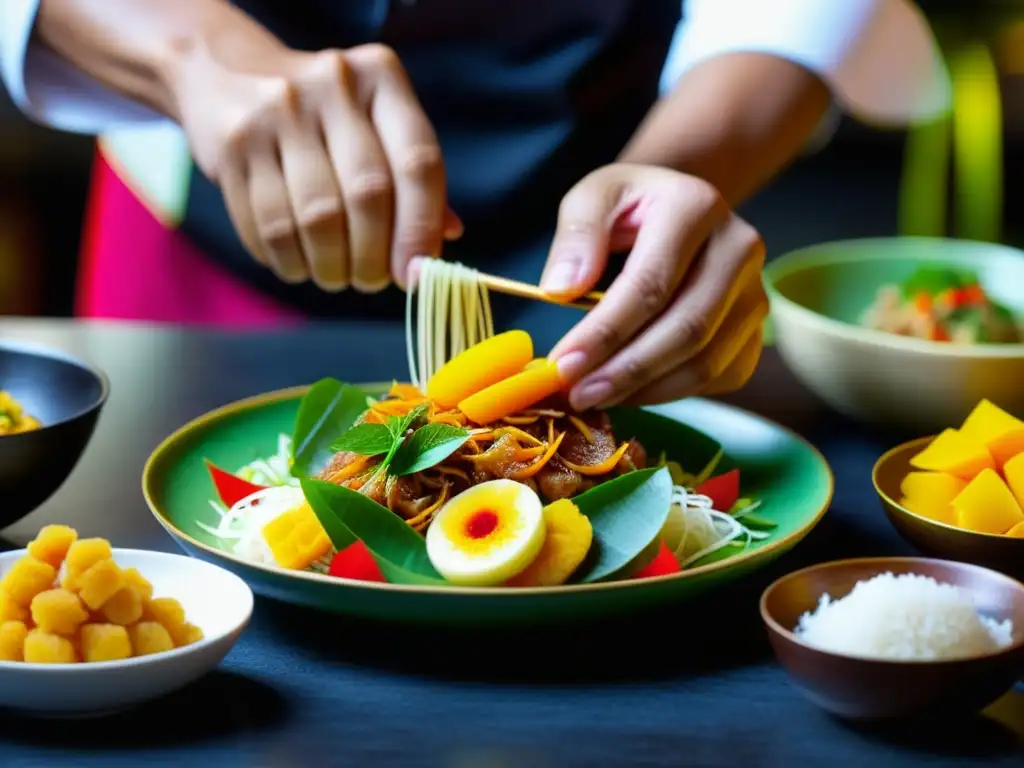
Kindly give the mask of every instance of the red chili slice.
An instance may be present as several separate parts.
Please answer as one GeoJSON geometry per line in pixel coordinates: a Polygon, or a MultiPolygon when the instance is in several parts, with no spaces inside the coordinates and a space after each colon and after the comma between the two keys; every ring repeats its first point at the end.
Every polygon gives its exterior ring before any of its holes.
{"type": "Polygon", "coordinates": [[[233,474],[219,468],[207,460],[206,464],[220,500],[229,508],[242,499],[267,487],[251,483],[233,474]]]}
{"type": "Polygon", "coordinates": [[[633,579],[640,579],[680,572],[682,570],[677,560],[667,546],[664,541],[661,541],[658,553],[650,563],[635,573],[633,579]]]}
{"type": "Polygon", "coordinates": [[[696,493],[711,498],[714,509],[723,512],[729,512],[738,499],[740,491],[740,474],[738,469],[734,469],[721,475],[711,478],[695,489],[696,493]]]}
{"type": "Polygon", "coordinates": [[[337,553],[331,562],[328,573],[333,577],[375,582],[387,582],[374,558],[368,549],[362,541],[357,541],[337,553]]]}

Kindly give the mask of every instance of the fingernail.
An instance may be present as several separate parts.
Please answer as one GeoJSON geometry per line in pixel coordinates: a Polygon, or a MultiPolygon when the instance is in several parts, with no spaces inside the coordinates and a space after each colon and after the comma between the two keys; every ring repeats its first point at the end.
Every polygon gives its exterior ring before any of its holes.
{"type": "Polygon", "coordinates": [[[557,364],[560,376],[564,382],[570,383],[574,382],[585,372],[586,360],[586,354],[581,351],[573,351],[557,359],[557,364]]]}
{"type": "Polygon", "coordinates": [[[464,232],[464,227],[461,221],[453,222],[446,226],[443,232],[443,236],[446,241],[451,241],[458,240],[464,232]]]}
{"type": "Polygon", "coordinates": [[[598,406],[610,398],[613,392],[612,384],[606,380],[597,380],[593,381],[585,381],[575,388],[571,394],[570,399],[574,408],[581,411],[598,406]]]}
{"type": "Polygon", "coordinates": [[[543,275],[540,287],[546,292],[556,294],[570,291],[575,287],[578,271],[576,262],[572,260],[562,260],[555,263],[553,267],[547,273],[543,275]]]}

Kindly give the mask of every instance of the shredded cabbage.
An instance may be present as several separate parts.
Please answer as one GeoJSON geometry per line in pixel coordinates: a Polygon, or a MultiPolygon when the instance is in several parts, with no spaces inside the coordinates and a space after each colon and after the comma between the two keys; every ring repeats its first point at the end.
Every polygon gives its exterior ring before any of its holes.
{"type": "Polygon", "coordinates": [[[670,512],[661,533],[663,540],[683,568],[735,542],[744,548],[752,541],[767,538],[771,532],[753,530],[742,522],[742,514],[749,514],[760,502],[749,503],[736,515],[714,509],[712,500],[706,496],[698,494],[683,486],[675,485],[673,491],[670,512]]]}
{"type": "Polygon", "coordinates": [[[267,523],[304,501],[298,479],[291,475],[291,437],[280,433],[276,453],[269,457],[256,459],[236,471],[236,475],[254,484],[269,486],[242,499],[229,509],[217,499],[210,500],[210,504],[220,520],[216,526],[209,526],[197,520],[197,525],[222,541],[227,550],[249,562],[265,565],[278,565],[261,531],[267,523]]]}

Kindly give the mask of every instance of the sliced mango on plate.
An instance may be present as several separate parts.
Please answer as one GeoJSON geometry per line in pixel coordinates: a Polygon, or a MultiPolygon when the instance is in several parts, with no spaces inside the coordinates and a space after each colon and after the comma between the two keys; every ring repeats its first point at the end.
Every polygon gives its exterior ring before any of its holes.
{"type": "Polygon", "coordinates": [[[458,407],[469,419],[477,424],[488,424],[537,404],[559,391],[564,386],[555,361],[546,360],[543,364],[531,367],[492,385],[458,403],[458,407]]]}
{"type": "Polygon", "coordinates": [[[995,463],[984,443],[955,429],[947,429],[941,433],[924,449],[910,460],[911,466],[921,470],[947,473],[967,481],[971,480],[985,469],[995,469],[995,463]]]}
{"type": "Polygon", "coordinates": [[[958,526],[973,531],[992,534],[1004,534],[1020,523],[1024,522],[1024,513],[1010,489],[1000,476],[992,469],[983,469],[951,503],[956,512],[958,526]]]}
{"type": "Polygon", "coordinates": [[[902,500],[901,505],[921,516],[950,525],[956,525],[956,515],[951,502],[968,486],[965,480],[945,473],[917,471],[909,473],[901,483],[902,500]]]}
{"type": "Polygon", "coordinates": [[[446,408],[453,408],[461,401],[519,372],[533,360],[533,344],[530,335],[519,329],[496,335],[465,350],[450,360],[436,372],[427,384],[426,395],[446,408]]]}
{"type": "Polygon", "coordinates": [[[1024,451],[1024,421],[1013,416],[987,399],[983,399],[972,411],[959,430],[961,434],[984,444],[992,456],[997,468],[1001,468],[1007,461],[1024,451]]]}

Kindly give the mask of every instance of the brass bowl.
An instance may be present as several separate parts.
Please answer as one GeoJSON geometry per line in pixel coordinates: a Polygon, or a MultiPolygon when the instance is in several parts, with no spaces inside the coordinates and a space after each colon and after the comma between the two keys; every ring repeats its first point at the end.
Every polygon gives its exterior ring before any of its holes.
{"type": "Polygon", "coordinates": [[[900,486],[904,477],[912,470],[909,460],[933,440],[933,435],[904,443],[883,454],[874,465],[872,476],[873,484],[888,518],[902,536],[924,552],[942,558],[978,564],[1004,572],[1018,578],[1024,577],[1024,539],[972,531],[938,522],[919,515],[900,505],[898,500],[902,497],[900,486]]]}
{"type": "Polygon", "coordinates": [[[788,574],[767,588],[760,601],[760,611],[776,657],[809,699],[836,716],[858,720],[912,720],[973,714],[1008,692],[1024,671],[1024,584],[995,571],[970,564],[922,558],[900,558],[894,557],[845,560],[820,564],[788,574]],[[802,614],[815,609],[823,592],[838,600],[848,594],[856,583],[886,572],[920,574],[961,588],[971,595],[978,610],[998,620],[1011,619],[1014,629],[1012,646],[991,654],[954,660],[882,660],[835,653],[807,644],[793,632],[802,614]]]}

